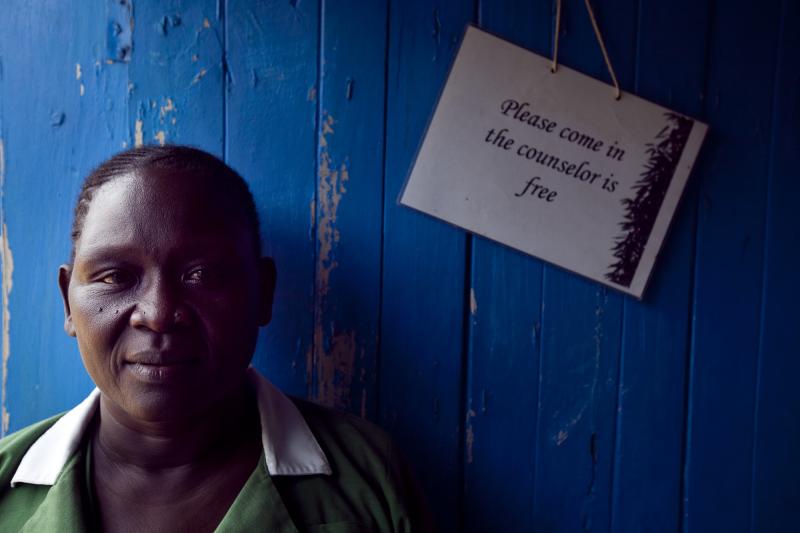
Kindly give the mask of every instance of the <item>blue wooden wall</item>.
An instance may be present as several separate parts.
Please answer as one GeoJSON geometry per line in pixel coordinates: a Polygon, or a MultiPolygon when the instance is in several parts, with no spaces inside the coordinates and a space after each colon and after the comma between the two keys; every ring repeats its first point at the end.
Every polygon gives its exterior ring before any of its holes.
{"type": "MultiPolygon", "coordinates": [[[[800,24],[798,1],[594,0],[597,16],[623,89],[708,122],[711,129],[644,300],[640,302],[396,205],[397,198],[465,25],[469,21],[545,55],[551,52],[555,2],[548,0],[250,0],[4,0],[0,14],[0,168],[2,247],[2,429],[5,434],[75,404],[92,386],[82,369],[74,341],[64,335],[55,270],[68,257],[71,207],[84,174],[115,151],[140,143],[192,143],[223,157],[250,181],[263,219],[266,251],[278,262],[279,286],[274,322],[263,332],[254,362],[285,390],[372,418],[391,432],[414,463],[443,531],[752,532],[797,531],[800,527],[800,280],[800,24]]],[[[581,0],[564,0],[560,61],[603,80],[608,78],[581,0]]]]}

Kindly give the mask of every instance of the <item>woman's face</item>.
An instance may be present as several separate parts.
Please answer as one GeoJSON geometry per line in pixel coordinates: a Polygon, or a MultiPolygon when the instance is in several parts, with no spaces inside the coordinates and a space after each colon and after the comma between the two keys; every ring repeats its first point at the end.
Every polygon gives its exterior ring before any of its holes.
{"type": "Polygon", "coordinates": [[[187,174],[157,175],[166,171],[149,172],[118,177],[95,192],[76,246],[73,267],[62,266],[59,279],[65,302],[67,333],[76,336],[84,365],[103,394],[132,418],[144,421],[168,421],[201,414],[242,386],[244,375],[254,349],[258,327],[268,321],[275,274],[256,256],[250,230],[238,216],[232,220],[215,202],[215,194],[204,181],[187,174]]]}

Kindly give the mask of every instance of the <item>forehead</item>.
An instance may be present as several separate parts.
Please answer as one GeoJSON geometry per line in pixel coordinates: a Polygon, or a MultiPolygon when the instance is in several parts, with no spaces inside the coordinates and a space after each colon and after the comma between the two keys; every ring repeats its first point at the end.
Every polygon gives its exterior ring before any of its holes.
{"type": "Polygon", "coordinates": [[[194,246],[224,246],[227,241],[239,241],[243,233],[245,239],[250,234],[242,219],[227,205],[231,202],[220,202],[220,188],[207,178],[180,171],[149,170],[126,174],[103,184],[94,194],[86,214],[80,238],[76,244],[76,255],[98,247],[122,246],[146,248],[154,252],[194,246]]]}

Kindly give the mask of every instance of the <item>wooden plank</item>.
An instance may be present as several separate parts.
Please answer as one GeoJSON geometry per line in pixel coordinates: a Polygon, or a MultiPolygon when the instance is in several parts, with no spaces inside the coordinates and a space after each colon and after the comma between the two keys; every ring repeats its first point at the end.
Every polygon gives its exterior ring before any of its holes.
{"type": "MultiPolygon", "coordinates": [[[[687,312],[691,304],[696,214],[696,190],[700,177],[696,171],[691,177],[654,271],[653,278],[642,302],[626,299],[624,303],[624,332],[620,374],[611,531],[620,532],[660,531],[673,532],[680,528],[682,450],[684,434],[686,371],[690,324],[687,312]]],[[[641,96],[694,117],[701,115],[705,77],[706,33],[709,15],[707,3],[687,0],[667,3],[650,0],[641,3],[639,9],[636,92],[641,96]],[[674,27],[682,27],[682,39],[675,39],[674,27]]]]}
{"type": "MultiPolygon", "coordinates": [[[[532,503],[533,499],[539,369],[539,336],[541,325],[541,304],[542,262],[481,237],[474,237],[472,251],[466,427],[463,521],[465,531],[531,531],[534,527],[532,503]]],[[[524,0],[508,0],[501,2],[480,2],[479,26],[544,55],[550,54],[552,17],[550,2],[531,2],[524,0]]]]}
{"type": "Polygon", "coordinates": [[[255,365],[287,392],[302,397],[309,393],[310,378],[307,368],[312,353],[315,253],[314,223],[316,180],[316,133],[319,8],[316,2],[302,2],[229,0],[226,5],[226,53],[229,63],[230,77],[226,98],[226,150],[228,162],[248,180],[257,202],[262,226],[264,253],[274,258],[278,269],[278,283],[272,323],[262,331],[254,360],[255,365]]]}
{"type": "Polygon", "coordinates": [[[3,233],[3,434],[75,405],[93,387],[83,368],[75,341],[63,332],[63,309],[56,281],[57,266],[69,259],[72,207],[82,178],[103,159],[120,148],[127,139],[126,117],[127,71],[126,63],[107,63],[107,28],[114,23],[128,24],[125,6],[107,4],[104,8],[83,4],[79,6],[56,2],[42,3],[34,8],[22,1],[4,3],[0,26],[0,181],[3,189],[2,213],[3,233]]]}
{"type": "Polygon", "coordinates": [[[137,145],[170,142],[195,145],[221,157],[223,149],[223,28],[217,12],[217,2],[213,0],[190,1],[171,0],[163,2],[141,2],[135,4],[134,47],[129,61],[131,133],[137,145]]]}
{"type": "Polygon", "coordinates": [[[746,531],[750,523],[754,408],[759,330],[766,190],[778,18],[778,2],[735,2],[716,3],[710,39],[707,115],[712,130],[701,167],[700,202],[698,220],[689,411],[684,519],[685,532],[723,531],[746,531]],[[742,46],[742,35],[758,35],[742,46]]]}
{"type": "Polygon", "coordinates": [[[471,19],[473,8],[471,1],[451,2],[434,7],[421,0],[390,3],[384,218],[383,279],[379,384],[380,419],[415,466],[431,499],[441,531],[453,531],[457,528],[460,461],[461,385],[465,276],[465,237],[462,231],[397,205],[396,201],[421,139],[466,23],[471,19]]]}
{"type": "MultiPolygon", "coordinates": [[[[553,267],[544,268],[541,365],[534,501],[534,518],[537,529],[608,531],[610,521],[611,481],[614,444],[618,370],[621,339],[623,297],[598,285],[553,267]]],[[[623,89],[633,86],[636,17],[636,1],[618,0],[593,6],[613,64],[623,89]]],[[[563,3],[560,60],[563,64],[605,80],[609,78],[583,3],[576,0],[563,3]]],[[[608,97],[613,99],[613,89],[609,86],[608,97]]]]}
{"type": "Polygon", "coordinates": [[[316,217],[316,257],[314,347],[313,367],[316,380],[315,398],[325,404],[375,418],[377,405],[376,382],[380,301],[383,180],[383,150],[387,1],[323,2],[322,17],[321,68],[316,217]]]}
{"type": "Polygon", "coordinates": [[[753,518],[750,531],[784,531],[796,528],[800,520],[800,463],[797,459],[797,452],[800,448],[800,395],[797,388],[797,377],[800,373],[796,336],[800,315],[797,304],[800,299],[800,282],[797,276],[800,259],[800,212],[795,205],[800,192],[796,169],[800,168],[800,112],[798,67],[800,63],[800,4],[785,0],[782,4],[774,104],[766,221],[763,302],[761,322],[760,362],[755,427],[755,444],[753,474],[753,518]]]}

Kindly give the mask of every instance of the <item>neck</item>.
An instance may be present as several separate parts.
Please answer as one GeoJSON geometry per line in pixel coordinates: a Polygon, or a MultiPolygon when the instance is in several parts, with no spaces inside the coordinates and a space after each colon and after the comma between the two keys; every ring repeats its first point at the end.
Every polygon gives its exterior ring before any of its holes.
{"type": "Polygon", "coordinates": [[[146,470],[164,470],[187,466],[198,466],[211,463],[224,462],[244,447],[256,441],[260,443],[260,427],[255,399],[243,386],[207,410],[178,420],[151,421],[135,420],[105,396],[101,394],[98,424],[95,435],[95,446],[112,462],[120,466],[134,466],[146,470]]]}

